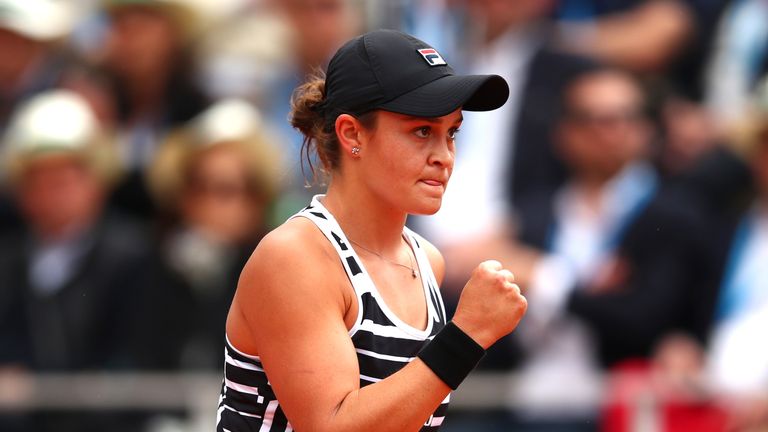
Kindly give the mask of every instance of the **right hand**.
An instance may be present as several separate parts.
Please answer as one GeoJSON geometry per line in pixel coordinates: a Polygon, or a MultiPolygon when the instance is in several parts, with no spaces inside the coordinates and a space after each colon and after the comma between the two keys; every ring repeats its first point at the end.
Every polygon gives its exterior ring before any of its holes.
{"type": "Polygon", "coordinates": [[[476,267],[461,294],[456,311],[452,321],[463,331],[485,349],[489,348],[495,342],[515,329],[525,313],[527,308],[527,302],[514,280],[514,275],[497,261],[484,261],[476,267]]]}

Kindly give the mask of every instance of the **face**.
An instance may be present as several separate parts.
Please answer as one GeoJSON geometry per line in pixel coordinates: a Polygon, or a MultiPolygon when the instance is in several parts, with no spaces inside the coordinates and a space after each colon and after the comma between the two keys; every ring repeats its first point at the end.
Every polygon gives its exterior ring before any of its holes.
{"type": "Polygon", "coordinates": [[[363,148],[356,168],[362,173],[359,177],[378,198],[411,214],[433,214],[439,210],[446,187],[453,170],[456,147],[455,138],[463,119],[460,108],[446,116],[435,118],[419,118],[383,111],[379,111],[375,128],[371,131],[364,131],[363,148]]]}
{"type": "Polygon", "coordinates": [[[127,7],[115,12],[106,48],[105,61],[110,68],[125,78],[139,80],[162,72],[168,69],[175,58],[174,53],[179,49],[180,43],[177,31],[172,22],[167,16],[155,10],[139,7],[127,7]]]}
{"type": "Polygon", "coordinates": [[[70,230],[82,228],[90,224],[102,207],[103,189],[97,177],[77,158],[65,155],[40,158],[28,163],[20,176],[17,193],[20,207],[32,229],[44,238],[54,238],[67,234],[70,230]]]}
{"type": "Polygon", "coordinates": [[[643,156],[649,144],[650,136],[649,126],[642,114],[642,95],[639,89],[631,79],[617,72],[601,72],[581,78],[570,86],[566,94],[566,116],[561,123],[559,131],[559,147],[563,156],[577,177],[590,177],[602,180],[610,179],[629,163],[643,156]]]}
{"type": "Polygon", "coordinates": [[[262,224],[262,205],[249,186],[247,167],[242,154],[234,147],[223,143],[203,152],[193,162],[187,185],[183,193],[182,204],[182,216],[186,223],[215,240],[227,244],[240,244],[251,240],[254,233],[262,224]]]}
{"type": "Polygon", "coordinates": [[[324,64],[343,43],[358,33],[356,12],[348,0],[282,0],[276,3],[283,8],[297,33],[299,44],[300,57],[305,64],[310,66],[324,64]]]}

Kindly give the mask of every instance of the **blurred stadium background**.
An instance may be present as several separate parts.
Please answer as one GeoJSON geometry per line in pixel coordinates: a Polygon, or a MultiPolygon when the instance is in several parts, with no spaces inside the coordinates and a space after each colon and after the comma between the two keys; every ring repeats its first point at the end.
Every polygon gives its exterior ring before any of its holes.
{"type": "Polygon", "coordinates": [[[0,431],[82,431],[193,432],[213,429],[223,366],[224,321],[241,267],[260,238],[322,190],[300,158],[301,136],[287,124],[291,92],[310,72],[323,67],[342,42],[375,27],[401,29],[431,43],[459,73],[499,73],[511,84],[510,100],[503,109],[477,117],[468,112],[459,137],[455,176],[437,216],[411,218],[408,224],[442,248],[449,268],[442,292],[452,306],[472,267],[485,258],[499,259],[512,269],[530,302],[529,314],[515,333],[497,344],[453,398],[445,431],[767,431],[768,417],[768,143],[768,0],[0,0],[0,431]]]}

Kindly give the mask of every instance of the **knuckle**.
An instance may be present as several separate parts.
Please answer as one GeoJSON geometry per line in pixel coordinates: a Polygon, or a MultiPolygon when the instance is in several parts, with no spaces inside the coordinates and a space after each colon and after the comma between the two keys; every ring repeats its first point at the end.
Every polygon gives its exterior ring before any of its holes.
{"type": "Polygon", "coordinates": [[[493,278],[494,282],[504,285],[505,284],[507,280],[504,274],[499,272],[493,275],[493,278]]]}
{"type": "Polygon", "coordinates": [[[500,272],[507,281],[512,282],[514,281],[514,275],[511,271],[507,269],[504,269],[500,272]]]}

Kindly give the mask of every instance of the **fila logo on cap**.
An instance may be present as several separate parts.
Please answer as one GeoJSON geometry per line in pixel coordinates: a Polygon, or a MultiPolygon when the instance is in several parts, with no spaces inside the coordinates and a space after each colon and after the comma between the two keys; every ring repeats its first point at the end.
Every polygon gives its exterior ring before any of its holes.
{"type": "Polygon", "coordinates": [[[427,62],[431,66],[445,65],[447,64],[437,51],[428,47],[427,49],[419,49],[417,50],[427,62]]]}

